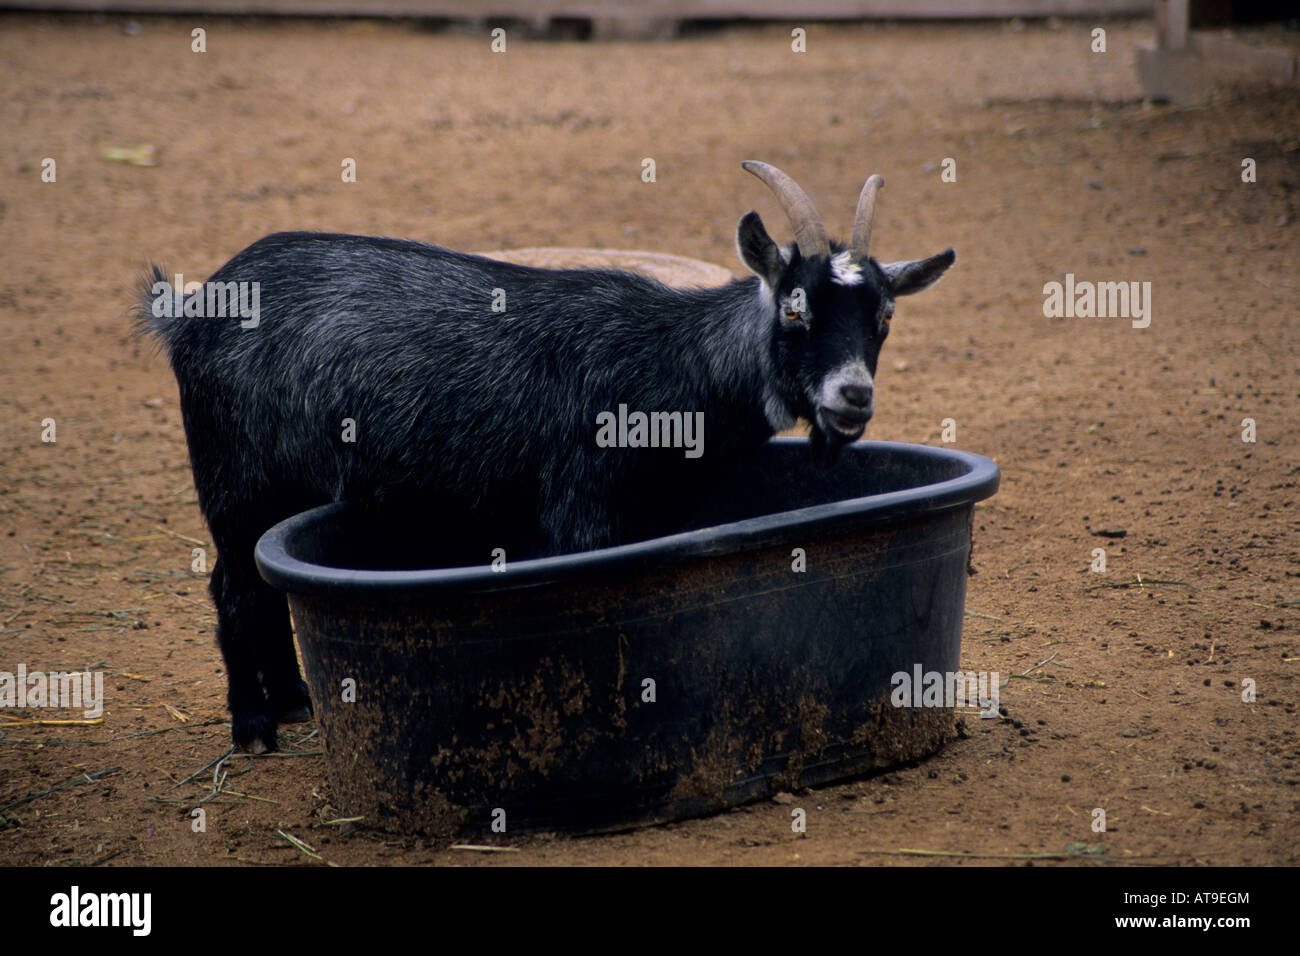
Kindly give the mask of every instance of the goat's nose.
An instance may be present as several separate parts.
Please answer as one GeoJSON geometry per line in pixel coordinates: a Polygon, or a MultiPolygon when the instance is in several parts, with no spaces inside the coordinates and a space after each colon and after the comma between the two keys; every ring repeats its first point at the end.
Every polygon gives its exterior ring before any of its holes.
{"type": "Polygon", "coordinates": [[[873,389],[871,385],[859,385],[847,384],[840,387],[840,394],[847,403],[860,408],[866,408],[872,403],[873,389]]]}

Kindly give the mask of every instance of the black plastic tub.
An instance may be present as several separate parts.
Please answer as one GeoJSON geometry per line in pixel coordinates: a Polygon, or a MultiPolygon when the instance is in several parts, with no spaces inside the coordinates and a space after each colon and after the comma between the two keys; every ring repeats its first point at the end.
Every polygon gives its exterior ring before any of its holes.
{"type": "Polygon", "coordinates": [[[958,670],[974,503],[996,492],[997,465],[978,455],[923,446],[862,442],[848,446],[834,468],[817,467],[803,439],[773,439],[759,462],[715,493],[701,492],[706,527],[609,549],[489,566],[418,569],[430,532],[374,526],[349,504],[326,505],[282,522],[260,539],[255,554],[263,578],[288,594],[337,804],[374,825],[428,832],[487,831],[502,811],[508,832],[541,828],[590,832],[711,812],[782,790],[828,782],[931,754],[953,735],[953,710],[890,706],[891,676],[897,672],[958,670]]]}

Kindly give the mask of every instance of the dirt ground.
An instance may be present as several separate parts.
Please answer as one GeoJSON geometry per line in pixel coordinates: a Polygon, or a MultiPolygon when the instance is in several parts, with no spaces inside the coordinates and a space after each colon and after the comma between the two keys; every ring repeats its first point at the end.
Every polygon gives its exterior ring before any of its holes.
{"type": "MultiPolygon", "coordinates": [[[[1300,582],[1297,549],[1300,367],[1296,231],[1300,214],[1300,102],[1288,96],[1223,97],[1190,109],[1142,102],[1133,51],[1154,32],[1150,22],[1107,22],[1107,53],[1089,52],[1091,23],[808,26],[807,53],[791,52],[789,25],[703,30],[670,42],[589,44],[510,36],[506,54],[492,54],[486,32],[388,23],[8,17],[0,18],[0,172],[0,670],[102,668],[107,698],[102,723],[31,724],[77,712],[0,712],[0,862],[28,864],[321,864],[280,835],[292,834],[334,864],[843,864],[1034,863],[1295,864],[1300,861],[1300,582]],[[248,243],[279,229],[315,229],[420,238],[462,250],[552,245],[647,249],[714,260],[736,270],[734,224],[751,207],[789,236],[776,204],[738,165],[751,156],[774,162],[802,181],[835,232],[846,233],[864,176],[885,175],[873,250],[884,258],[920,257],[954,245],[959,262],[935,289],[902,303],[882,359],[871,438],[940,444],[943,419],[956,421],[956,446],[996,458],[1004,473],[1000,493],[979,507],[962,665],[1004,675],[1005,720],[966,719],[968,736],[918,765],[698,820],[599,838],[518,838],[516,853],[478,854],[337,823],[319,755],[231,760],[226,794],[207,802],[208,832],[191,832],[189,811],[213,789],[210,764],[230,746],[224,678],[204,576],[191,571],[191,548],[209,540],[195,501],[173,379],[163,358],[127,336],[131,288],[147,259],[201,280],[248,243]],[[1151,282],[1152,321],[1044,317],[1042,286],[1069,273],[1083,279],[1151,282]],[[154,144],[157,166],[107,162],[103,149],[154,144]],[[791,804],[808,809],[807,834],[791,833],[791,804]],[[206,27],[207,53],[191,52],[193,27],[206,27]],[[657,183],[641,182],[642,158],[656,159],[657,183]],[[356,159],[357,182],[340,181],[345,157],[356,159]],[[1257,182],[1241,181],[1244,157],[1257,161],[1257,182]],[[1107,549],[1106,573],[1089,570],[1097,547],[1107,549]],[[941,182],[943,159],[956,159],[956,182],[941,182]],[[41,441],[44,418],[56,420],[57,442],[41,441]],[[42,182],[45,157],[56,160],[56,182],[42,182]],[[1243,442],[1243,418],[1254,419],[1258,440],[1243,442]]],[[[291,750],[317,751],[307,725],[281,738],[291,750]]]]}

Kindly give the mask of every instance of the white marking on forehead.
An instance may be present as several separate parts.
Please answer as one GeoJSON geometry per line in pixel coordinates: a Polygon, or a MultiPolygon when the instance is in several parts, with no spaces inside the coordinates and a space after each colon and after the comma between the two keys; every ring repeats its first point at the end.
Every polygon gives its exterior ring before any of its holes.
{"type": "Polygon", "coordinates": [[[860,266],[852,261],[851,252],[846,250],[833,255],[830,260],[832,281],[843,286],[854,286],[863,283],[863,274],[860,266]]]}

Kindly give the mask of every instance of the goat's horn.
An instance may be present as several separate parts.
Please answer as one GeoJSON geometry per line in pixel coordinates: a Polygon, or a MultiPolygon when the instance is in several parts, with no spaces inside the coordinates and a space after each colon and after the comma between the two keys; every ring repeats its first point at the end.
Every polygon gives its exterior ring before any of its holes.
{"type": "Polygon", "coordinates": [[[860,195],[856,212],[851,248],[852,257],[856,261],[864,261],[868,258],[877,192],[883,185],[883,178],[877,174],[872,174],[867,180],[860,195]]]}
{"type": "Polygon", "coordinates": [[[759,161],[744,161],[741,166],[758,178],[774,192],[794,228],[797,247],[805,259],[817,256],[830,257],[830,246],[825,227],[806,193],[785,173],[773,166],[759,161]]]}

